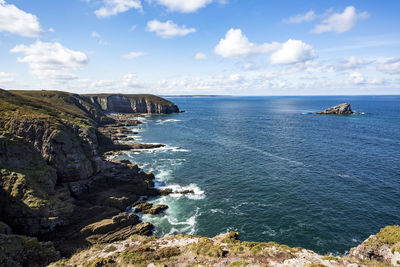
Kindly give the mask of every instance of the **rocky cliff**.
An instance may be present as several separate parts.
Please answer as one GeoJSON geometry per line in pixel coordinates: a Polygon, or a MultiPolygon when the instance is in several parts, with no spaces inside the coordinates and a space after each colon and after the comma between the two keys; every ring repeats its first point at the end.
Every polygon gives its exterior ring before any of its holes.
{"type": "Polygon", "coordinates": [[[157,96],[153,95],[120,95],[101,94],[97,95],[86,95],[90,100],[102,110],[107,112],[128,113],[154,113],[158,114],[167,113],[165,114],[179,112],[179,108],[171,102],[167,100],[157,96]]]}
{"type": "MultiPolygon", "coordinates": [[[[142,172],[137,166],[123,162],[112,162],[103,157],[105,151],[127,149],[131,147],[114,141],[108,134],[98,129],[103,126],[108,126],[112,129],[125,125],[134,125],[140,122],[131,118],[120,123],[118,118],[109,117],[102,108],[86,96],[56,91],[8,91],[0,89],[0,220],[8,224],[16,234],[38,237],[42,240],[52,240],[62,255],[69,255],[75,250],[103,240],[119,240],[135,233],[146,234],[151,233],[152,225],[141,223],[139,219],[129,221],[129,226],[122,223],[125,215],[115,217],[141,196],[146,195],[150,196],[160,194],[153,186],[154,175],[142,172]],[[114,221],[101,232],[80,231],[87,226],[99,222],[106,223],[108,219],[114,221]]],[[[146,112],[165,112],[169,109],[162,106],[160,98],[157,103],[146,102],[150,109],[146,112]]],[[[0,256],[0,266],[4,263],[0,256]]],[[[142,146],[135,143],[130,146],[142,146]]]]}
{"type": "MultiPolygon", "coordinates": [[[[350,254],[341,256],[322,255],[300,247],[291,247],[273,242],[254,242],[240,241],[238,233],[234,232],[219,235],[213,238],[209,238],[198,236],[181,235],[169,236],[161,238],[138,236],[133,236],[128,239],[107,244],[102,247],[93,247],[75,254],[70,259],[55,263],[50,266],[141,266],[145,267],[155,266],[251,266],[300,267],[371,267],[400,266],[398,247],[400,245],[399,226],[390,226],[383,229],[376,235],[380,243],[376,245],[375,238],[372,245],[375,251],[384,250],[384,254],[370,254],[368,249],[364,250],[359,247],[352,249],[350,254]]],[[[370,238],[360,246],[370,246],[363,244],[370,243],[370,238]]]]}

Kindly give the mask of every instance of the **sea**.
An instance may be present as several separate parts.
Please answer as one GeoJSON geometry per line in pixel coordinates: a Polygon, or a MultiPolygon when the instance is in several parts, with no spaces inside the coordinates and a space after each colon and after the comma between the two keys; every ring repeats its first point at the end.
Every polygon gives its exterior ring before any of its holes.
{"type": "Polygon", "coordinates": [[[146,171],[151,171],[155,174],[157,187],[173,189],[177,191],[191,190],[195,193],[184,195],[176,194],[148,199],[153,203],[162,203],[170,206],[163,215],[142,215],[142,219],[155,225],[155,235],[160,236],[179,234],[201,235],[210,237],[230,231],[239,231],[241,241],[273,241],[291,246],[302,247],[326,254],[342,255],[385,226],[400,223],[400,96],[297,96],[293,97],[179,97],[167,98],[179,106],[185,113],[140,117],[144,124],[132,128],[140,133],[132,136],[140,143],[165,143],[163,148],[130,152],[124,157],[136,163],[146,171]],[[314,115],[305,113],[319,111],[348,101],[356,115],[314,115]]]}

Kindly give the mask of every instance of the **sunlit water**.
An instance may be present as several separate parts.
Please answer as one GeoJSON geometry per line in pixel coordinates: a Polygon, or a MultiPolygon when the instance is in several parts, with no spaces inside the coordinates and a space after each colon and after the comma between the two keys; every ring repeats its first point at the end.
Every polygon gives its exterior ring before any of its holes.
{"type": "Polygon", "coordinates": [[[164,235],[181,233],[212,236],[231,230],[239,231],[242,240],[257,241],[274,241],[292,246],[300,246],[322,253],[344,253],[387,224],[400,224],[400,97],[396,96],[364,97],[242,97],[220,98],[172,98],[186,113],[145,117],[143,125],[134,128],[140,132],[135,138],[146,143],[165,143],[167,147],[146,152],[130,153],[128,157],[147,171],[154,171],[159,186],[167,186],[179,190],[192,189],[196,194],[165,196],[151,201],[169,205],[169,209],[162,215],[143,216],[143,220],[152,222],[156,227],[155,235],[164,235]],[[350,102],[353,109],[364,114],[346,116],[324,115],[305,115],[306,112],[319,111],[342,102],[350,102]]]}

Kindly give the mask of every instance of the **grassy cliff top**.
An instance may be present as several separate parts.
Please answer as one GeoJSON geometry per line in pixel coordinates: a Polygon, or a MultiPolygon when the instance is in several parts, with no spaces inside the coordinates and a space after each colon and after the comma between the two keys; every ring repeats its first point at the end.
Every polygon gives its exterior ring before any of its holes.
{"type": "Polygon", "coordinates": [[[123,96],[132,99],[143,99],[148,100],[156,104],[168,105],[170,106],[174,104],[170,101],[161,97],[155,95],[149,94],[86,94],[82,96],[93,97],[106,98],[114,95],[123,96]]]}

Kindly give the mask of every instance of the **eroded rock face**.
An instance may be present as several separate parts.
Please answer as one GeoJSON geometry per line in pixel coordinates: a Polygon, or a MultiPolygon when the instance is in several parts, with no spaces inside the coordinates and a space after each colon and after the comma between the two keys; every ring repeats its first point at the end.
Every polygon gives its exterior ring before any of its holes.
{"type": "Polygon", "coordinates": [[[321,112],[311,113],[314,114],[328,114],[345,115],[351,114],[355,113],[351,110],[351,107],[349,103],[344,103],[327,109],[321,112]]]}
{"type": "Polygon", "coordinates": [[[157,97],[153,95],[106,95],[88,95],[92,102],[100,106],[102,110],[107,112],[128,113],[153,113],[160,114],[164,113],[166,114],[179,112],[179,107],[164,99],[157,97]]]}
{"type": "Polygon", "coordinates": [[[380,232],[375,235],[372,235],[360,245],[356,247],[351,249],[349,256],[363,260],[374,260],[387,263],[396,266],[400,266],[400,226],[397,225],[393,226],[388,226],[380,230],[380,232]]]}

